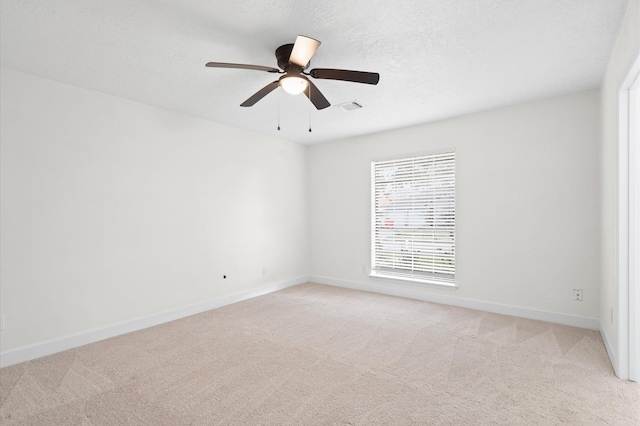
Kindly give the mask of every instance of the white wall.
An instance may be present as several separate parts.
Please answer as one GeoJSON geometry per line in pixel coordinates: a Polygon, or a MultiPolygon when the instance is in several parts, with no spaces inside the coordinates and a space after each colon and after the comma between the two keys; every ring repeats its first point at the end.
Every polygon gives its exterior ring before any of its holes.
{"type": "Polygon", "coordinates": [[[602,131],[601,168],[602,210],[601,234],[602,262],[601,273],[601,306],[600,315],[602,330],[608,343],[608,349],[616,366],[618,342],[618,287],[617,283],[618,271],[618,240],[617,236],[618,202],[617,188],[618,170],[618,95],[624,80],[633,62],[640,52],[640,0],[630,0],[626,14],[601,87],[601,127],[602,131]]]}
{"type": "Polygon", "coordinates": [[[483,301],[585,318],[599,318],[606,309],[600,306],[599,92],[591,91],[389,132],[306,147],[1,68],[1,229],[0,311],[7,317],[0,348],[1,352],[150,315],[309,274],[342,283],[357,283],[377,290],[410,289],[413,295],[483,301]],[[370,279],[362,269],[370,265],[370,160],[425,151],[455,147],[457,154],[457,291],[370,279]],[[584,302],[571,301],[572,288],[584,288],[584,302]]]}
{"type": "Polygon", "coordinates": [[[310,185],[310,277],[322,282],[352,284],[360,288],[373,287],[384,292],[404,288],[416,297],[440,295],[590,318],[596,325],[599,314],[599,99],[597,91],[590,91],[409,128],[312,146],[309,151],[310,185]],[[370,162],[375,159],[437,150],[449,147],[456,150],[457,267],[456,278],[458,289],[454,291],[428,287],[420,287],[369,278],[362,267],[370,268],[370,162]],[[571,300],[574,287],[584,289],[584,302],[571,300]]]}
{"type": "Polygon", "coordinates": [[[6,329],[1,333],[1,352],[162,312],[308,274],[308,206],[306,172],[306,147],[263,136],[2,68],[1,81],[1,244],[0,311],[5,315],[6,329]]]}

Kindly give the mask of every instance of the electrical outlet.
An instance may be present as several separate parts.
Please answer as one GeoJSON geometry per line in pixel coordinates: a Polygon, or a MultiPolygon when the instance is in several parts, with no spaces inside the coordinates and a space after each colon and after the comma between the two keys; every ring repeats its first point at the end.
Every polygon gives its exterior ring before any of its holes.
{"type": "Polygon", "coordinates": [[[577,301],[583,301],[583,290],[581,289],[574,289],[573,292],[573,299],[577,301]]]}

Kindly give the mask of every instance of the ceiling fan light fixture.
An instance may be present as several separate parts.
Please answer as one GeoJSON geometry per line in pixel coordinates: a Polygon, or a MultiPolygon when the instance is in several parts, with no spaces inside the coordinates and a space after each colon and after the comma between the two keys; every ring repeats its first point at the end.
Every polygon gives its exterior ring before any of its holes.
{"type": "MultiPolygon", "coordinates": [[[[376,85],[379,81],[379,73],[329,68],[315,68],[308,73],[303,71],[309,67],[311,59],[320,45],[320,41],[299,34],[294,44],[284,44],[277,48],[275,52],[276,60],[279,68],[256,65],[219,62],[208,62],[205,66],[216,68],[235,68],[251,70],[264,71],[271,73],[282,74],[278,79],[269,83],[240,104],[241,107],[251,107],[280,86],[289,94],[295,95],[303,93],[318,111],[332,105],[309,78],[335,80],[376,85]]],[[[354,103],[353,107],[357,108],[354,103]]]]}
{"type": "Polygon", "coordinates": [[[286,92],[292,95],[296,95],[302,93],[307,89],[308,85],[308,81],[302,77],[296,76],[286,76],[280,79],[280,85],[284,90],[286,92]]]}

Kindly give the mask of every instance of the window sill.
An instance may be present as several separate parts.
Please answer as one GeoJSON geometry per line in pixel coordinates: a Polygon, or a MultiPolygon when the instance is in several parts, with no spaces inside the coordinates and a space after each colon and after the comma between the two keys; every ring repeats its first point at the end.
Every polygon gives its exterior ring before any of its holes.
{"type": "Polygon", "coordinates": [[[389,280],[392,281],[400,281],[404,283],[415,285],[435,287],[442,289],[457,290],[458,286],[454,283],[449,283],[441,281],[424,279],[420,279],[407,277],[398,276],[394,275],[381,273],[371,272],[368,276],[375,279],[389,280]]]}

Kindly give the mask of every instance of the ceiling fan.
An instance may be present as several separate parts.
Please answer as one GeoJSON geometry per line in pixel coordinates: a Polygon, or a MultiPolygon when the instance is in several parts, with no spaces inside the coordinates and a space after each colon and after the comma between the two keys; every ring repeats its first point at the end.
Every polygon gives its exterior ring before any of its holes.
{"type": "Polygon", "coordinates": [[[246,107],[252,106],[280,85],[287,93],[294,94],[304,93],[318,110],[329,107],[330,103],[308,77],[310,76],[316,79],[329,79],[377,85],[380,74],[369,72],[323,68],[312,69],[309,73],[305,72],[309,65],[309,61],[320,45],[320,41],[304,36],[298,35],[294,44],[286,44],[279,47],[275,52],[277,63],[281,70],[277,68],[256,65],[214,62],[206,63],[207,67],[248,69],[283,74],[279,79],[268,84],[246,100],[239,106],[246,107]]]}

